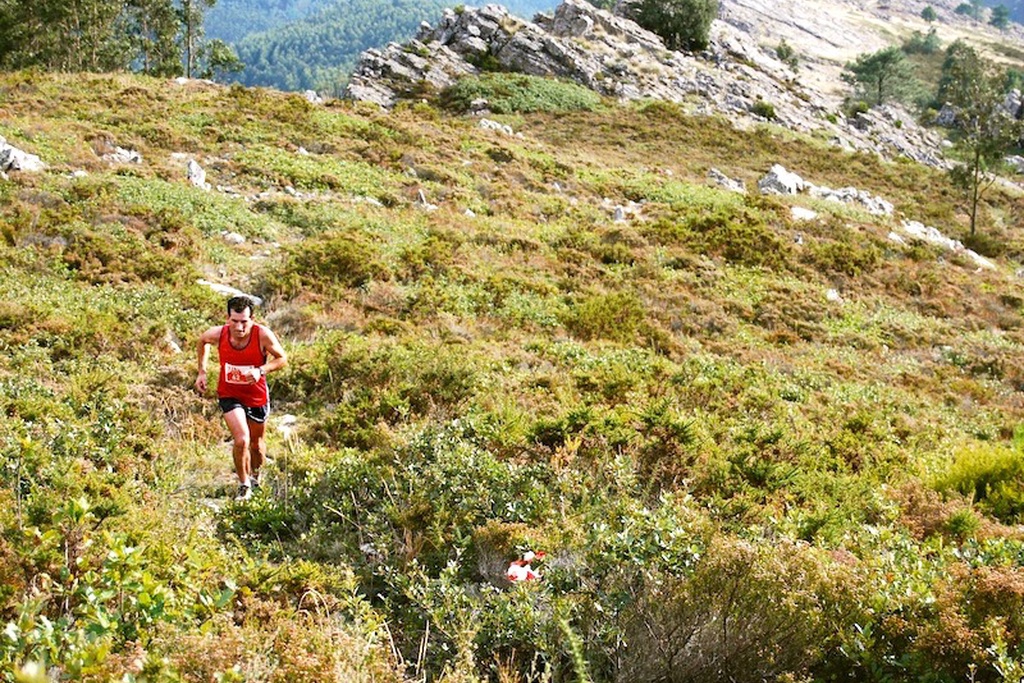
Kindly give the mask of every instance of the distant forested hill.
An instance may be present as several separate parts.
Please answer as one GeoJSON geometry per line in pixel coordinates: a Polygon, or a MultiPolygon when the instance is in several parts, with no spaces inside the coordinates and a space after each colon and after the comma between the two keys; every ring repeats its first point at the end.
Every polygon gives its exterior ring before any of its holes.
{"type": "MultiPolygon", "coordinates": [[[[412,38],[422,21],[436,23],[445,8],[461,3],[445,0],[221,0],[207,14],[205,26],[208,37],[221,39],[234,46],[246,69],[235,78],[244,85],[273,87],[285,90],[312,89],[332,95],[342,88],[358,57],[365,49],[412,38]]],[[[529,18],[539,11],[551,10],[558,0],[513,0],[501,3],[518,15],[529,18]]]]}
{"type": "Polygon", "coordinates": [[[263,32],[304,18],[334,4],[337,0],[219,0],[206,14],[204,25],[208,37],[220,39],[230,44],[236,44],[248,35],[263,32]]]}

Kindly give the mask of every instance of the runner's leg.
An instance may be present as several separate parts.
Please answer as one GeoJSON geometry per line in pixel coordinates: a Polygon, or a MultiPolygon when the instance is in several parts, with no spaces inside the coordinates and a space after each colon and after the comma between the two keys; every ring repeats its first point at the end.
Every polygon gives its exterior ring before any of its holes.
{"type": "Polygon", "coordinates": [[[259,472],[264,463],[266,451],[265,432],[265,423],[261,423],[248,420],[247,425],[250,436],[250,441],[249,445],[251,472],[259,472]]]}
{"type": "Polygon", "coordinates": [[[246,418],[243,408],[239,406],[225,413],[224,418],[232,436],[233,442],[233,455],[236,473],[240,483],[247,483],[249,478],[251,469],[250,452],[251,439],[250,432],[251,423],[246,418]]]}

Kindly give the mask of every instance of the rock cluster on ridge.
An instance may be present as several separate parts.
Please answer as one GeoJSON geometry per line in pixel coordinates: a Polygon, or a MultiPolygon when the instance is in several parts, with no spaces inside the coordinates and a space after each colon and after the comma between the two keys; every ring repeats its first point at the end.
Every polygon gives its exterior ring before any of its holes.
{"type": "Polygon", "coordinates": [[[709,49],[697,55],[667,49],[661,38],[624,17],[592,6],[584,0],[565,0],[550,14],[539,13],[532,22],[514,16],[498,4],[447,10],[437,26],[423,25],[414,40],[363,52],[353,72],[345,96],[387,107],[426,89],[439,90],[452,85],[462,76],[480,73],[476,65],[488,60],[504,71],[571,80],[606,96],[621,100],[656,99],[682,103],[694,113],[723,115],[739,126],[765,120],[764,113],[770,111],[776,124],[801,132],[817,131],[838,146],[875,152],[887,157],[902,155],[932,166],[944,166],[939,136],[915,124],[912,115],[896,106],[878,107],[854,122],[844,119],[834,98],[804,84],[798,73],[755,40],[738,19],[735,24],[716,19],[712,24],[709,49]]]}

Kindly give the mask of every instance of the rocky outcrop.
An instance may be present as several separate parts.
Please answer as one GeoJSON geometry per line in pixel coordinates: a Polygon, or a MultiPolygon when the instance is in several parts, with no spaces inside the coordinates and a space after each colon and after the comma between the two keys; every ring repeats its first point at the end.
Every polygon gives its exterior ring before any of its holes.
{"type": "Polygon", "coordinates": [[[402,99],[429,90],[438,91],[450,86],[463,76],[479,73],[478,65],[487,64],[502,70],[538,76],[570,79],[604,96],[622,100],[655,99],[681,103],[696,114],[725,116],[741,127],[769,120],[798,132],[820,131],[837,146],[873,151],[887,157],[906,156],[933,166],[944,166],[939,138],[916,126],[912,116],[893,107],[870,112],[854,122],[845,120],[831,99],[804,85],[795,72],[742,28],[742,22],[713,21],[709,48],[699,56],[667,49],[660,37],[621,16],[596,8],[584,0],[565,0],[550,14],[538,14],[531,22],[512,16],[502,5],[448,9],[436,27],[424,24],[413,41],[365,51],[357,63],[347,88],[347,97],[391,107],[402,99]]]}
{"type": "MultiPolygon", "coordinates": [[[[902,233],[914,240],[918,240],[938,246],[954,254],[961,255],[973,261],[978,267],[988,270],[993,270],[997,267],[992,261],[965,247],[960,241],[947,237],[937,229],[923,224],[917,221],[905,221],[901,222],[899,226],[902,233]]],[[[907,240],[899,233],[894,231],[889,233],[889,239],[898,244],[906,244],[907,240]]]]}
{"type": "MultiPolygon", "coordinates": [[[[874,215],[888,216],[894,214],[894,205],[886,200],[859,189],[851,187],[837,189],[816,185],[789,171],[780,164],[774,164],[758,182],[758,189],[762,194],[793,195],[804,193],[816,198],[859,207],[874,215]]],[[[800,219],[807,219],[811,217],[801,213],[800,219]]]]}
{"type": "Polygon", "coordinates": [[[45,169],[45,165],[38,156],[27,153],[20,149],[8,144],[4,138],[0,135],[0,172],[14,171],[29,172],[37,172],[45,169]]]}

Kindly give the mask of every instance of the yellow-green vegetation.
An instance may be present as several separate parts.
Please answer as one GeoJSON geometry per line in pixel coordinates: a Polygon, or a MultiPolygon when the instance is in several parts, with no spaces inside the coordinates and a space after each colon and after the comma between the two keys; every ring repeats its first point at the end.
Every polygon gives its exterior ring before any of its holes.
{"type": "Polygon", "coordinates": [[[338,101],[315,107],[295,95],[125,76],[23,74],[0,75],[0,135],[50,164],[43,174],[11,173],[0,189],[0,680],[122,681],[645,681],[1019,681],[1024,653],[1024,392],[1020,220],[1024,198],[998,185],[985,197],[983,230],[995,270],[928,244],[889,239],[898,222],[823,201],[730,193],[707,182],[710,167],[753,185],[776,162],[820,185],[857,187],[895,203],[898,214],[962,238],[967,222],[944,175],[913,164],[840,151],[768,125],[745,132],[665,103],[539,109],[501,117],[518,135],[488,130],[430,100],[387,112],[338,101]],[[227,433],[213,399],[194,392],[196,334],[224,319],[223,300],[197,280],[237,285],[268,302],[258,313],[283,338],[291,363],[271,378],[270,460],[263,490],[246,504],[234,503],[227,433]],[[538,583],[509,584],[504,570],[527,549],[544,551],[538,583]],[[202,164],[212,189],[195,188],[184,177],[188,158],[202,164]],[[137,150],[142,164],[114,164],[101,157],[116,146],[137,150]],[[813,206],[819,219],[795,223],[790,205],[813,206]],[[298,419],[290,435],[278,430],[286,413],[298,419]]]}

